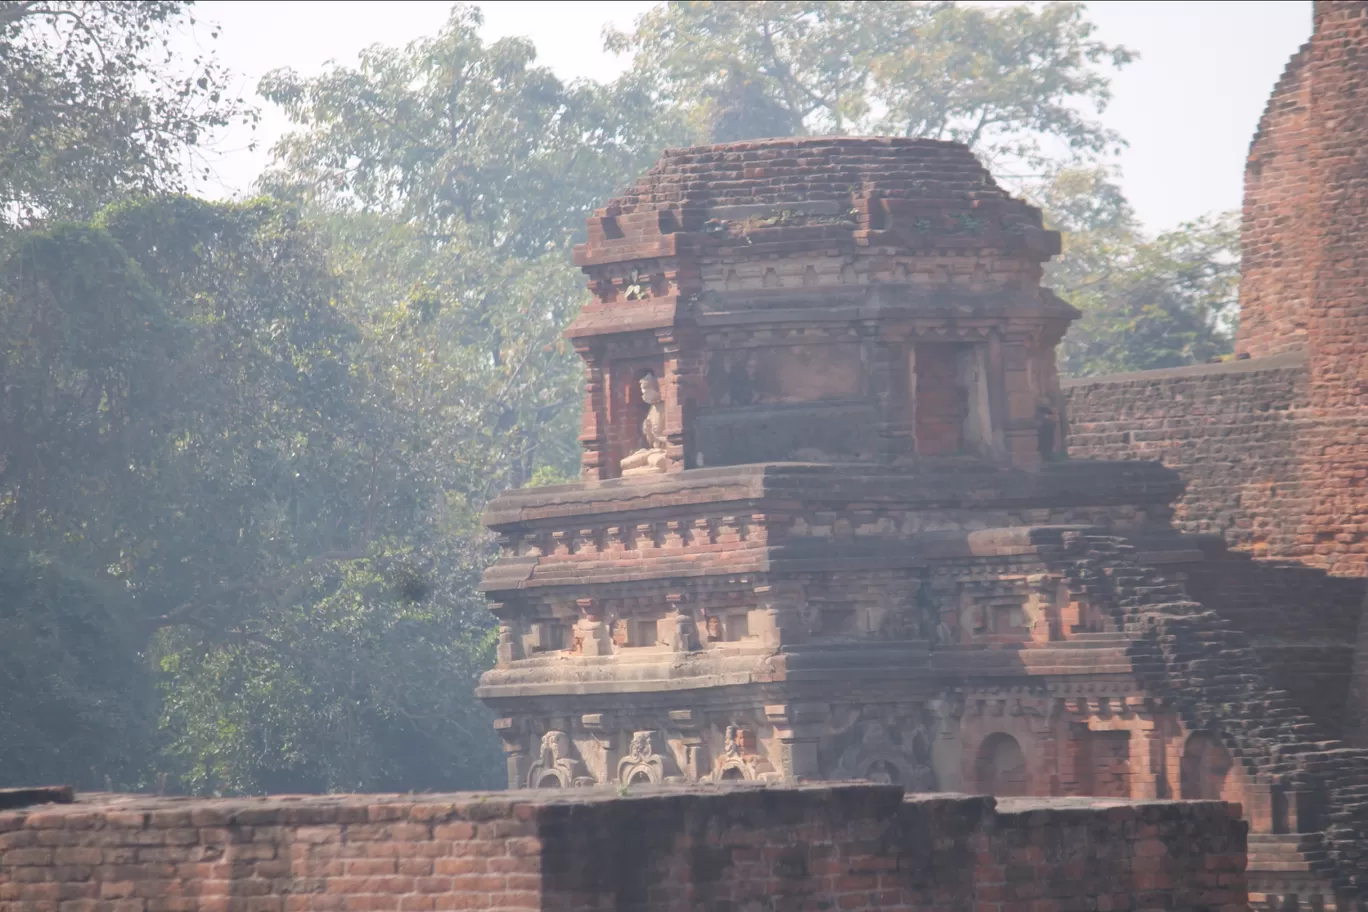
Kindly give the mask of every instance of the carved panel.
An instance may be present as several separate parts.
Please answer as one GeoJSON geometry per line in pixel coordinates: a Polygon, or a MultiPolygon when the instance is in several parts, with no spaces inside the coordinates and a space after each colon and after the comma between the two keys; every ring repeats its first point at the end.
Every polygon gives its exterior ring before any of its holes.
{"type": "Polygon", "coordinates": [[[732,781],[778,781],[783,775],[759,752],[755,731],[731,723],[724,731],[723,749],[714,766],[710,779],[715,782],[732,781]]]}
{"type": "Polygon", "coordinates": [[[666,746],[660,732],[656,730],[634,731],[627,755],[620,760],[617,769],[617,781],[623,785],[642,784],[657,784],[684,781],[673,755],[666,746]]]}
{"type": "Polygon", "coordinates": [[[708,384],[711,404],[715,407],[740,407],[807,403],[858,398],[863,393],[861,347],[856,343],[777,346],[715,352],[708,364],[708,384]]]}
{"type": "Polygon", "coordinates": [[[552,730],[542,736],[538,758],[529,768],[527,786],[533,788],[557,788],[593,785],[594,781],[577,755],[572,739],[564,731],[552,730]]]}

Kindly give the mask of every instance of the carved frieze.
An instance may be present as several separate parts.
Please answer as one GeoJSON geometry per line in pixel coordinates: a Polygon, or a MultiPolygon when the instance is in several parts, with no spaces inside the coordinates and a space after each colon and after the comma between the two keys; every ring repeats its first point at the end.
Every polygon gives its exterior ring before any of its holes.
{"type": "Polygon", "coordinates": [[[672,754],[666,746],[660,730],[642,730],[633,733],[626,756],[619,761],[617,769],[617,781],[623,785],[642,784],[658,784],[684,781],[672,754]]]}
{"type": "Polygon", "coordinates": [[[559,788],[594,785],[594,781],[577,755],[572,739],[564,731],[552,730],[542,736],[538,756],[529,769],[527,785],[532,788],[559,788]]]}

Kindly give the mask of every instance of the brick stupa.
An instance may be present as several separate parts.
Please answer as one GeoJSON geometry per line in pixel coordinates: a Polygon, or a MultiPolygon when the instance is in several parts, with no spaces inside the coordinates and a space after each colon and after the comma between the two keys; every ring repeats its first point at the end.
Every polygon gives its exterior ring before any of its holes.
{"type": "MultiPolygon", "coordinates": [[[[1288,355],[1060,385],[1054,351],[1076,311],[1038,283],[1059,242],[1034,209],[1003,192],[964,146],[923,140],[810,137],[674,150],[627,192],[595,213],[577,257],[594,297],[568,332],[586,363],[582,482],[505,493],[485,515],[503,550],[483,582],[500,624],[499,658],[478,693],[497,713],[512,788],[867,779],[921,791],[1114,798],[1217,798],[1240,803],[1250,827],[1250,899],[1260,910],[1365,908],[1368,900],[1368,752],[1337,741],[1363,710],[1349,690],[1361,580],[1243,554],[1251,527],[1240,518],[1284,489],[1251,469],[1291,464],[1267,446],[1231,448],[1227,417],[1255,436],[1287,425],[1264,396],[1288,355]]],[[[1339,45],[1361,43],[1368,3],[1316,4],[1326,87],[1341,86],[1339,45]]],[[[1353,422],[1336,418],[1343,441],[1303,435],[1331,463],[1352,468],[1353,422]]],[[[1335,531],[1335,547],[1353,555],[1358,528],[1351,520],[1335,531]]],[[[1326,484],[1322,493],[1353,505],[1347,488],[1326,484]]]]}
{"type": "MultiPolygon", "coordinates": [[[[511,491],[491,505],[485,521],[501,535],[503,553],[484,580],[502,626],[498,667],[485,676],[479,694],[500,713],[512,787],[606,783],[871,778],[923,789],[976,789],[1001,794],[1050,793],[1061,777],[1092,783],[1132,750],[1115,722],[1073,737],[1086,768],[1064,758],[1069,729],[1100,706],[1138,698],[1114,633],[1051,572],[1041,556],[1084,528],[1137,531],[1164,527],[1176,477],[1155,463],[1067,462],[1055,348],[1076,311],[1040,285],[1041,264],[1059,250],[1059,235],[1042,228],[1040,211],[1007,195],[963,145],[923,140],[826,138],[765,141],[672,151],[628,192],[595,213],[577,256],[594,298],[568,332],[586,362],[582,484],[511,491]]],[[[1130,795],[1130,783],[1111,783],[1100,793],[1130,795]]]]}

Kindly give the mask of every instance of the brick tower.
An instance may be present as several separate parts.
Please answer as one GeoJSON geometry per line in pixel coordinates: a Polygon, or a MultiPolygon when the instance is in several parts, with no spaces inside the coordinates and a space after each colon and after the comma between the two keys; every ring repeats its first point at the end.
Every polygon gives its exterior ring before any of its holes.
{"type": "Polygon", "coordinates": [[[1356,0],[1315,3],[1313,38],[1291,59],[1271,98],[1251,146],[1246,173],[1239,350],[1257,359],[1287,351],[1303,354],[1307,366],[1308,432],[1301,436],[1296,484],[1305,503],[1299,514],[1291,556],[1339,575],[1368,577],[1368,103],[1368,3],[1356,0]]]}

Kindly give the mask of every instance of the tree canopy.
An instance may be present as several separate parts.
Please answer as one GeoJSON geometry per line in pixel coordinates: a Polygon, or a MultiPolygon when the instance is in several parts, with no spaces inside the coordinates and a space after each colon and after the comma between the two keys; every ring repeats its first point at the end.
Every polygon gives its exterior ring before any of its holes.
{"type": "Polygon", "coordinates": [[[1150,238],[1142,230],[1129,204],[1104,169],[1064,169],[1035,191],[1049,224],[1064,234],[1064,253],[1048,264],[1045,279],[1084,313],[1069,329],[1060,349],[1060,369],[1069,375],[1080,376],[1172,367],[1203,362],[1229,352],[1233,344],[1239,274],[1239,225],[1235,213],[1216,214],[1150,238]]]}
{"type": "MultiPolygon", "coordinates": [[[[237,119],[253,120],[254,110],[227,92],[227,73],[207,54],[186,58],[173,54],[170,41],[177,31],[194,25],[189,3],[172,0],[141,0],[137,3],[93,2],[89,0],[0,0],[0,227],[22,225],[41,219],[90,217],[103,206],[133,194],[182,189],[187,170],[197,165],[193,153],[211,139],[216,130],[237,119]]],[[[217,29],[204,29],[213,39],[217,29]]]]}
{"type": "Polygon", "coordinates": [[[991,161],[1038,165],[1067,156],[1091,157],[1113,150],[1121,138],[1094,119],[1111,98],[1105,67],[1120,68],[1135,58],[1130,50],[1098,41],[1080,3],[988,7],[947,3],[867,3],[856,0],[755,2],[684,2],[661,4],[641,18],[632,33],[608,32],[607,49],[633,53],[634,75],[666,104],[681,109],[697,138],[712,141],[822,133],[877,133],[961,141],[991,161]]]}

